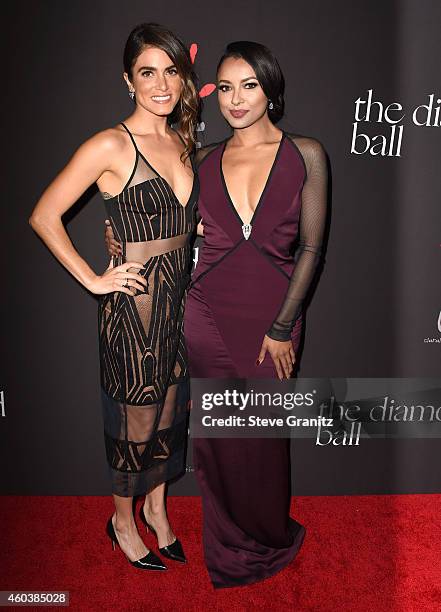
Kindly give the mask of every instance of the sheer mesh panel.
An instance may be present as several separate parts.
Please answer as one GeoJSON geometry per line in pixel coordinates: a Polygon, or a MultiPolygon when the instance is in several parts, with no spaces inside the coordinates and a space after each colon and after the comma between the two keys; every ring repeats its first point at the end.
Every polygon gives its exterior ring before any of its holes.
{"type": "Polygon", "coordinates": [[[127,497],[135,496],[148,492],[160,484],[178,475],[183,470],[185,447],[188,423],[189,384],[187,380],[169,387],[163,401],[146,406],[135,406],[114,400],[103,393],[104,434],[107,458],[111,477],[113,492],[120,496],[127,497]]]}
{"type": "MultiPolygon", "coordinates": [[[[120,193],[122,193],[126,189],[134,186],[148,180],[157,179],[158,175],[146,162],[140,152],[136,148],[136,154],[135,161],[133,167],[132,173],[127,182],[123,188],[120,193]]],[[[105,200],[114,199],[112,198],[118,197],[102,191],[102,195],[105,200]]]]}
{"type": "Polygon", "coordinates": [[[118,291],[102,297],[99,323],[100,335],[101,379],[106,450],[108,461],[111,467],[113,493],[122,496],[130,496],[144,493],[176,475],[182,469],[186,435],[186,417],[188,406],[188,394],[185,389],[188,384],[187,357],[182,328],[186,286],[189,280],[189,247],[186,246],[149,259],[145,264],[145,269],[138,271],[147,281],[147,289],[132,297],[118,291]]]}
{"type": "Polygon", "coordinates": [[[107,394],[116,399],[135,405],[143,405],[156,402],[165,395],[167,382],[177,382],[171,379],[177,360],[182,371],[186,373],[186,355],[182,329],[184,303],[186,290],[189,280],[189,246],[150,259],[144,262],[144,269],[139,269],[138,274],[147,280],[147,287],[132,297],[119,291],[104,295],[101,300],[99,327],[100,332],[102,385],[107,394]]]}
{"type": "MultiPolygon", "coordinates": [[[[208,154],[219,146],[220,143],[215,143],[208,145],[197,150],[194,157],[196,169],[198,169],[201,164],[208,154]]],[[[202,218],[199,212],[198,208],[196,208],[196,223],[198,225],[202,218]]]]}
{"type": "MultiPolygon", "coordinates": [[[[140,263],[144,263],[151,258],[186,246],[191,235],[190,232],[169,238],[137,242],[130,242],[125,244],[125,253],[126,261],[136,261],[140,263]]],[[[137,272],[139,270],[130,268],[129,271],[137,272]]]]}
{"type": "Polygon", "coordinates": [[[157,179],[158,175],[146,162],[141,154],[137,152],[136,166],[135,166],[133,175],[127,184],[126,188],[132,187],[143,182],[148,180],[157,179]]]}
{"type": "Polygon", "coordinates": [[[310,138],[297,137],[287,134],[298,148],[305,161],[307,169],[307,175],[302,192],[302,203],[300,217],[300,233],[299,244],[295,254],[295,266],[284,301],[277,316],[267,334],[271,338],[282,341],[290,340],[292,330],[301,312],[304,299],[310,286],[317,266],[321,256],[321,251],[326,219],[327,197],[327,165],[325,152],[320,142],[310,138]]]}
{"type": "Polygon", "coordinates": [[[132,134],[125,124],[121,123],[122,126],[126,131],[130,138],[136,152],[136,157],[132,174],[124,188],[132,187],[145,181],[158,178],[158,174],[151,167],[138,149],[136,142],[132,134]]]}
{"type": "Polygon", "coordinates": [[[209,153],[215,149],[221,143],[214,143],[200,148],[196,151],[194,159],[196,167],[199,167],[202,162],[208,154],[209,153]]]}

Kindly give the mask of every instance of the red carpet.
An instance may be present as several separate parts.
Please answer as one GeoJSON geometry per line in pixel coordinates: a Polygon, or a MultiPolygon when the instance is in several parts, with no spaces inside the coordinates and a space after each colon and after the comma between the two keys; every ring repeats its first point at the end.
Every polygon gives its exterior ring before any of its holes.
{"type": "MultiPolygon", "coordinates": [[[[170,497],[168,506],[171,523],[183,543],[189,562],[185,567],[169,562],[170,571],[162,573],[145,573],[130,566],[120,549],[114,551],[104,531],[105,523],[112,511],[112,497],[1,497],[1,555],[0,590],[70,590],[70,610],[98,610],[167,612],[247,610],[338,611],[439,612],[441,608],[441,495],[402,495],[391,496],[295,497],[292,514],[306,527],[307,532],[302,549],[292,564],[276,576],[251,586],[216,591],[211,586],[203,562],[201,542],[201,507],[199,497],[170,497]]],[[[140,529],[147,545],[154,549],[155,539],[140,529]]]]}

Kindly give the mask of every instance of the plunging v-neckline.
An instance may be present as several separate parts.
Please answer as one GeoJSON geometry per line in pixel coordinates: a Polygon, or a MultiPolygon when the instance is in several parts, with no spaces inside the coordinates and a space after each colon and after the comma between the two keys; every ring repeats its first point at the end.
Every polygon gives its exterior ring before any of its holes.
{"type": "Polygon", "coordinates": [[[138,154],[143,160],[150,168],[169,188],[171,192],[180,206],[185,209],[191,201],[192,197],[195,187],[196,179],[196,175],[191,157],[190,156],[190,160],[192,168],[193,176],[193,180],[191,189],[190,194],[185,204],[181,203],[171,185],[151,164],[140,150],[138,146],[138,154]]]}
{"type": "Polygon", "coordinates": [[[240,222],[245,239],[249,237],[254,220],[255,220],[256,214],[264,199],[264,196],[269,186],[271,177],[276,166],[282,147],[283,142],[285,138],[285,133],[282,129],[282,135],[268,175],[262,191],[255,207],[251,218],[249,222],[245,223],[242,219],[231,197],[228,189],[223,171],[222,162],[227,143],[229,139],[225,140],[220,157],[220,174],[225,194],[228,202],[236,216],[240,222]]]}
{"type": "MultiPolygon", "coordinates": [[[[151,164],[140,150],[131,132],[123,122],[120,123],[128,133],[133,144],[137,155],[135,163],[135,167],[132,176],[134,174],[138,161],[138,155],[150,168],[168,187],[179,205],[185,210],[190,203],[196,186],[196,177],[197,175],[191,154],[190,159],[193,175],[193,180],[190,193],[185,205],[181,203],[171,185],[151,164]]],[[[172,131],[176,133],[185,147],[186,143],[178,131],[171,127],[172,131]]],[[[146,182],[153,180],[148,178],[146,182]]]]}

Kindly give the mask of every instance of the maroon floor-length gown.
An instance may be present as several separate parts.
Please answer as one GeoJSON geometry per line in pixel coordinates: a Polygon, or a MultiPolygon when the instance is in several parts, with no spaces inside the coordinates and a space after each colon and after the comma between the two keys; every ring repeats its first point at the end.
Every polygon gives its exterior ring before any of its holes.
{"type": "MultiPolygon", "coordinates": [[[[200,195],[198,205],[204,228],[204,244],[189,290],[184,318],[184,332],[188,351],[190,376],[198,378],[273,378],[277,375],[269,352],[260,366],[255,365],[264,336],[267,332],[275,339],[291,339],[295,352],[298,348],[302,324],[301,303],[316,266],[323,227],[323,201],[310,190],[302,207],[302,193],[307,177],[306,163],[294,136],[283,132],[267,181],[251,221],[251,231],[248,235],[230,197],[222,170],[222,156],[229,139],[205,148],[199,154],[200,195]],[[298,237],[300,257],[293,257],[293,248],[298,237]],[[296,279],[293,271],[299,267],[296,279]]],[[[205,560],[212,583],[217,588],[249,584],[274,575],[295,557],[303,542],[305,528],[289,516],[290,492],[290,439],[240,439],[198,438],[193,440],[193,462],[203,501],[203,533],[205,560]]],[[[313,143],[312,150],[322,146],[313,139],[302,139],[313,143]]]]}

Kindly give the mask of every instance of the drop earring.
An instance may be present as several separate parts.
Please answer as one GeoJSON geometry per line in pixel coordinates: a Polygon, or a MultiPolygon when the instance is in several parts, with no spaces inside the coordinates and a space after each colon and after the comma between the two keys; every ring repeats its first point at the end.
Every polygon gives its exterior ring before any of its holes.
{"type": "Polygon", "coordinates": [[[272,101],[270,99],[269,101],[268,108],[269,110],[273,110],[274,109],[274,105],[272,101]]]}
{"type": "Polygon", "coordinates": [[[135,92],[130,90],[129,90],[128,94],[131,99],[133,100],[135,95],[135,92]]]}

